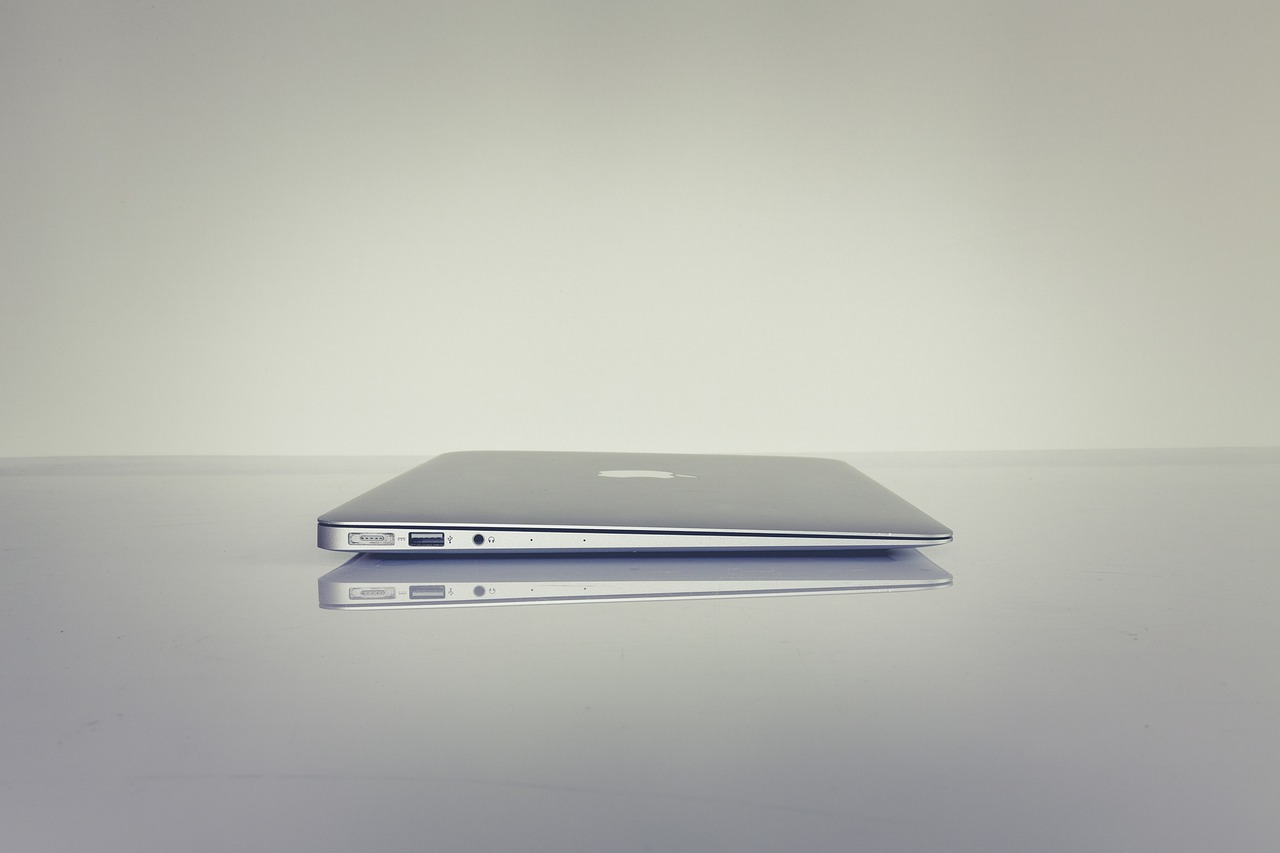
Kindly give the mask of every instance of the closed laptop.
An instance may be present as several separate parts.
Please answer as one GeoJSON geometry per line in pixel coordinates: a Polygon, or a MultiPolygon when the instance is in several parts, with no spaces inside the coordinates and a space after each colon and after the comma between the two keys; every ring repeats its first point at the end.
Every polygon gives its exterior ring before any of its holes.
{"type": "Polygon", "coordinates": [[[420,554],[806,550],[895,549],[941,544],[952,540],[951,530],[843,461],[819,457],[516,451],[469,451],[442,454],[318,517],[318,545],[336,551],[420,554]]]}

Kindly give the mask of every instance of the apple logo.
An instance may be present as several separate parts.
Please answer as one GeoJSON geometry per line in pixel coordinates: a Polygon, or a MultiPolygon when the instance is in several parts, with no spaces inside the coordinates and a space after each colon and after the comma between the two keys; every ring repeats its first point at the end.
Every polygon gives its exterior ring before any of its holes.
{"type": "Polygon", "coordinates": [[[696,478],[696,475],[680,474],[667,471],[653,470],[608,470],[598,472],[598,476],[612,478],[643,478],[662,479],[685,478],[696,478]]]}

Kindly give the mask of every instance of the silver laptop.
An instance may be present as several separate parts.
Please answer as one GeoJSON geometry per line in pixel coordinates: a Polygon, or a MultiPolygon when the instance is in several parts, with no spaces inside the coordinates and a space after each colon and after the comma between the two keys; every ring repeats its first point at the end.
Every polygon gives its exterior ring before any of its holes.
{"type": "Polygon", "coordinates": [[[319,579],[319,604],[326,609],[408,608],[660,599],[681,599],[919,590],[951,585],[952,577],[915,549],[898,549],[889,551],[830,554],[596,554],[496,556],[485,558],[469,555],[424,557],[398,554],[361,554],[319,579]]]}
{"type": "Polygon", "coordinates": [[[846,463],[828,458],[771,456],[487,451],[445,453],[318,517],[318,546],[331,550],[377,553],[541,553],[632,551],[731,551],[912,548],[951,541],[952,531],[846,463]]]}

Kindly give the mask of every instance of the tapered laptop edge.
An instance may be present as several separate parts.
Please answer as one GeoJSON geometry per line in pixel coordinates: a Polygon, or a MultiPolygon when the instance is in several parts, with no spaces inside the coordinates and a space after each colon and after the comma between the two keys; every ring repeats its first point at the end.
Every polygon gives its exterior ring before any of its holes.
{"type": "Polygon", "coordinates": [[[318,546],[335,551],[420,554],[735,551],[803,551],[912,548],[949,542],[952,531],[841,460],[814,457],[504,451],[469,451],[442,454],[334,509],[318,518],[318,546]]]}

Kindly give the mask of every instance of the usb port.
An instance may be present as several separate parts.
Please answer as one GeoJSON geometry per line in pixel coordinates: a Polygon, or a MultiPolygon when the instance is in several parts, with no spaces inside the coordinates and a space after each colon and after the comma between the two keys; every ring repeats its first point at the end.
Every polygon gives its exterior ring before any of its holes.
{"type": "Polygon", "coordinates": [[[408,544],[411,546],[430,546],[441,547],[445,545],[445,534],[442,532],[410,532],[408,535],[408,544]]]}
{"type": "Polygon", "coordinates": [[[443,599],[446,597],[444,585],[411,585],[409,588],[409,599],[443,599]]]}

